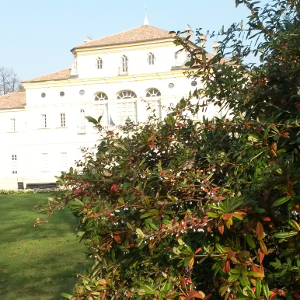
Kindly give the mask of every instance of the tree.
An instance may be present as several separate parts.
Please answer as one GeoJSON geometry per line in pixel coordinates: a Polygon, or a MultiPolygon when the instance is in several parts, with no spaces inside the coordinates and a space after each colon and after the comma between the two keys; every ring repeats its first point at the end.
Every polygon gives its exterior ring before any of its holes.
{"type": "Polygon", "coordinates": [[[15,92],[19,90],[20,81],[17,76],[12,69],[9,69],[2,67],[0,69],[0,95],[6,94],[8,93],[15,92]]]}
{"type": "Polygon", "coordinates": [[[77,233],[87,245],[87,255],[94,260],[94,267],[77,283],[74,295],[63,295],[70,299],[226,299],[299,299],[300,237],[299,213],[300,209],[300,168],[299,81],[300,3],[292,0],[274,0],[262,8],[256,7],[258,1],[240,0],[237,5],[244,3],[251,12],[246,30],[242,24],[234,24],[226,31],[219,33],[224,36],[221,49],[218,55],[209,60],[203,49],[189,49],[189,43],[178,36],[177,42],[191,52],[191,60],[188,64],[194,69],[187,75],[201,78],[205,86],[180,102],[160,124],[154,118],[144,125],[126,124],[122,136],[112,131],[105,132],[99,124],[100,120],[88,118],[100,131],[102,137],[96,154],[86,153],[85,161],[79,162],[80,172],[72,169],[58,178],[58,182],[66,191],[49,200],[48,209],[49,216],[55,209],[69,207],[80,220],[77,233]],[[185,112],[195,113],[205,107],[191,102],[192,97],[203,98],[231,111],[231,117],[216,118],[199,122],[189,119],[185,112]],[[257,66],[244,64],[244,59],[252,51],[261,55],[261,64],[257,66]],[[253,50],[247,41],[260,36],[264,37],[253,50]],[[231,53],[232,61],[222,60],[227,53],[231,53]]]}

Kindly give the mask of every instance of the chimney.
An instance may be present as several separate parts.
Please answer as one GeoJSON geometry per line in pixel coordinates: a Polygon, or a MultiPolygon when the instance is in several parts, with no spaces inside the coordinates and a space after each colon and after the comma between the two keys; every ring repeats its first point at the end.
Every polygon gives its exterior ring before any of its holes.
{"type": "Polygon", "coordinates": [[[218,41],[214,41],[212,48],[213,48],[214,54],[215,55],[217,55],[219,53],[221,46],[219,42],[218,41]]]}
{"type": "Polygon", "coordinates": [[[204,51],[206,49],[207,35],[201,35],[198,37],[199,45],[204,51]]]}
{"type": "Polygon", "coordinates": [[[192,26],[188,25],[187,26],[185,30],[186,37],[190,36],[189,39],[189,41],[193,42],[193,36],[194,32],[191,27],[192,26]]]}

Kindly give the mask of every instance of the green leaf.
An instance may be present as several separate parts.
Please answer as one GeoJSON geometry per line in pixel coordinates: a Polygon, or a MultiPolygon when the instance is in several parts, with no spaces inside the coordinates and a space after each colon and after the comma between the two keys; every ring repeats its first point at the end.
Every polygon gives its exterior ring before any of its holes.
{"type": "Polygon", "coordinates": [[[206,212],[206,214],[210,217],[214,218],[218,218],[220,216],[218,214],[211,212],[206,212]]]}
{"type": "Polygon", "coordinates": [[[87,122],[93,123],[95,125],[99,124],[98,123],[98,121],[94,118],[90,116],[86,116],[85,118],[89,121],[87,122]]]}
{"type": "Polygon", "coordinates": [[[234,275],[230,275],[228,278],[229,283],[230,282],[234,282],[238,280],[240,276],[240,274],[232,274],[234,275]]]}
{"type": "Polygon", "coordinates": [[[280,239],[288,238],[294,236],[298,234],[298,232],[294,231],[290,232],[278,232],[271,234],[276,238],[282,238],[280,239]]]}
{"type": "Polygon", "coordinates": [[[143,232],[140,228],[136,228],[136,232],[139,237],[144,237],[144,233],[143,232]]]}
{"type": "Polygon", "coordinates": [[[272,205],[273,207],[281,205],[288,201],[293,197],[290,196],[287,196],[283,197],[279,199],[276,200],[272,205]]]}
{"type": "Polygon", "coordinates": [[[258,272],[250,271],[248,273],[249,276],[256,277],[264,277],[264,274],[258,272]]]}

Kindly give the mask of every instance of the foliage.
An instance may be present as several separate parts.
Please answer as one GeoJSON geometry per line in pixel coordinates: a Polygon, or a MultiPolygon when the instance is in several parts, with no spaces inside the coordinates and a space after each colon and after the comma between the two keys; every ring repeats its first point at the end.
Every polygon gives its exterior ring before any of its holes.
{"type": "Polygon", "coordinates": [[[24,89],[20,83],[20,81],[19,79],[12,69],[8,69],[3,67],[0,67],[0,95],[1,95],[18,91],[18,90],[23,91],[24,89]]]}
{"type": "Polygon", "coordinates": [[[158,124],[153,120],[142,126],[132,126],[121,135],[113,131],[104,132],[96,119],[90,119],[102,132],[101,141],[96,154],[87,153],[84,161],[79,164],[81,171],[70,170],[59,178],[60,185],[68,189],[64,195],[60,195],[48,205],[49,215],[55,208],[70,207],[80,219],[79,234],[88,247],[87,253],[95,262],[89,275],[83,277],[76,287],[75,295],[64,295],[70,299],[210,299],[258,299],[300,298],[299,278],[300,274],[300,227],[299,223],[300,201],[299,195],[300,187],[299,151],[300,145],[299,115],[300,107],[299,101],[300,73],[299,63],[300,49],[299,2],[291,0],[274,0],[261,9],[257,7],[258,1],[236,0],[237,4],[244,3],[251,12],[246,30],[242,24],[234,24],[226,31],[221,32],[224,37],[220,53],[209,60],[202,48],[194,49],[179,36],[176,42],[191,52],[191,60],[188,64],[192,69],[187,75],[202,79],[203,86],[187,99],[182,99],[173,112],[158,124]],[[201,101],[196,105],[191,104],[193,97],[209,101],[230,112],[230,119],[222,118],[197,122],[188,118],[186,112],[194,113],[202,108],[201,101]],[[261,64],[257,66],[245,64],[244,59],[253,51],[261,56],[261,64]],[[249,41],[261,37],[255,49],[249,41]],[[232,55],[231,61],[224,59],[228,52],[232,55]]]}
{"type": "Polygon", "coordinates": [[[0,194],[32,194],[41,193],[53,193],[55,191],[59,192],[59,189],[55,188],[49,188],[45,189],[35,189],[17,190],[0,190],[0,194]]]}

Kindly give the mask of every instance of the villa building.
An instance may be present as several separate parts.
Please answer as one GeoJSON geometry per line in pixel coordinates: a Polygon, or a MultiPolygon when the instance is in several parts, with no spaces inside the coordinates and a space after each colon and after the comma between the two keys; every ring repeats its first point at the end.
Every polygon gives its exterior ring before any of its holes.
{"type": "MultiPolygon", "coordinates": [[[[92,149],[98,141],[97,131],[84,117],[89,116],[97,118],[102,114],[102,125],[107,128],[113,129],[125,123],[129,119],[135,122],[145,122],[149,116],[148,103],[161,120],[167,113],[166,107],[174,105],[183,97],[187,96],[189,92],[202,86],[200,81],[186,78],[184,65],[189,58],[185,51],[177,52],[181,47],[174,44],[174,36],[167,31],[151,26],[145,25],[113,35],[94,40],[88,39],[71,50],[74,56],[74,65],[70,68],[28,80],[22,82],[26,92],[19,92],[0,96],[0,138],[1,142],[0,153],[0,189],[12,189],[48,186],[55,183],[55,176],[75,165],[75,160],[81,159],[81,147],[92,149]]],[[[218,111],[211,105],[206,112],[206,116],[214,116],[218,111]]],[[[193,31],[187,27],[187,32],[193,39],[193,31]]],[[[195,118],[203,118],[200,114],[195,118]]]]}

